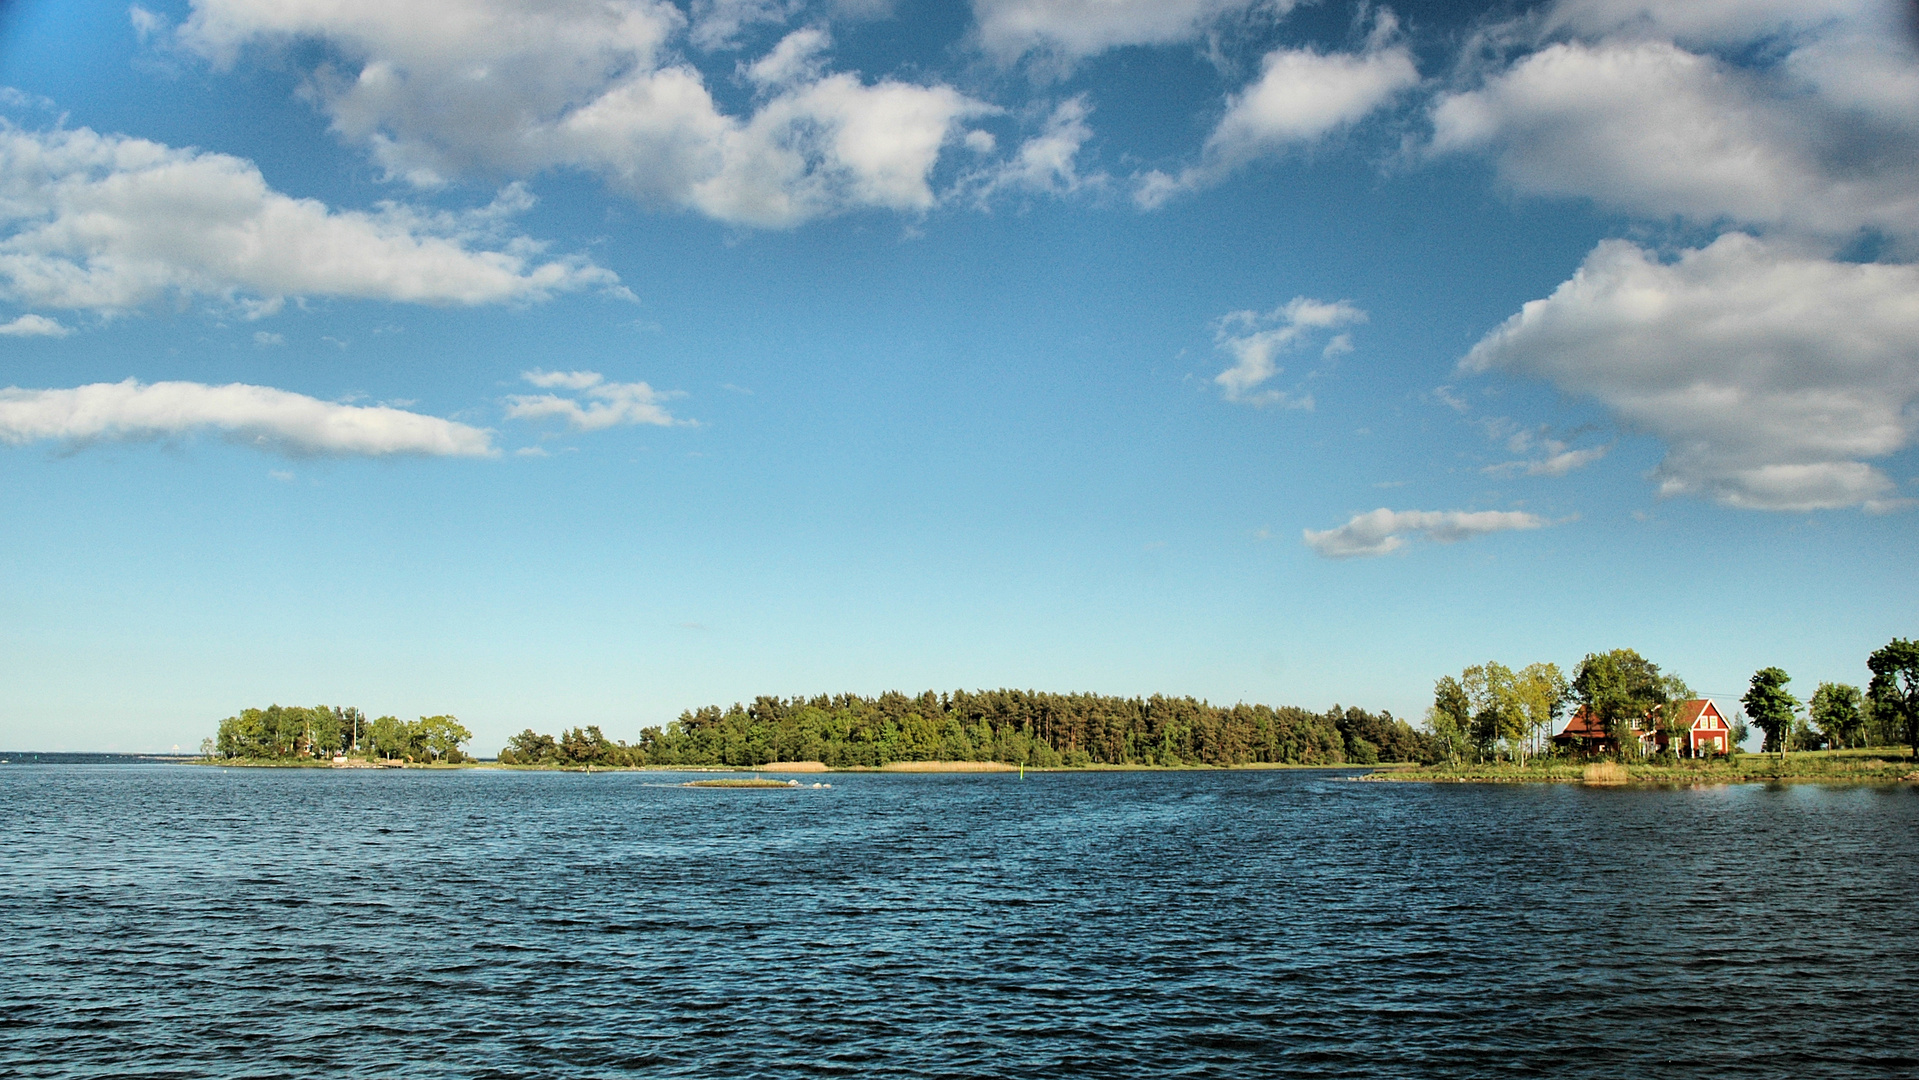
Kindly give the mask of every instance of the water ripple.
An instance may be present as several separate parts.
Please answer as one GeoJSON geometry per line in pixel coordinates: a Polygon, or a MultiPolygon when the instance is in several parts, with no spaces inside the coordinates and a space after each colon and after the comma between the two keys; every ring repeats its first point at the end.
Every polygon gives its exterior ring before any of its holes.
{"type": "Polygon", "coordinates": [[[163,766],[60,765],[0,768],[0,1074],[23,1077],[521,1077],[857,1075],[1082,1076],[1850,1076],[1919,1074],[1919,800],[1910,789],[1747,786],[1675,790],[1353,784],[1333,774],[1296,772],[835,777],[832,790],[691,792],[649,775],[245,771],[163,766]]]}

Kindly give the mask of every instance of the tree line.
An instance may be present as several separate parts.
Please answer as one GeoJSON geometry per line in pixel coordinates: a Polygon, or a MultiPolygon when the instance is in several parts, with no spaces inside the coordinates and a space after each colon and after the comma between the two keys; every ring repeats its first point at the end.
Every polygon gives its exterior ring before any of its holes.
{"type": "Polygon", "coordinates": [[[1291,706],[1248,705],[1218,706],[1188,697],[1131,698],[1000,689],[989,691],[938,693],[755,698],[752,703],[689,709],[668,725],[644,727],[635,743],[609,740],[597,726],[575,727],[551,736],[526,729],[500,751],[499,761],[510,764],[631,766],[692,765],[752,766],[777,761],[819,761],[833,768],[881,766],[894,761],[977,760],[1041,767],[1108,765],[1370,764],[1382,761],[1437,761],[1441,752],[1437,740],[1389,714],[1335,706],[1322,714],[1291,706]]]}
{"type": "MultiPolygon", "coordinates": [[[[1663,733],[1667,748],[1683,745],[1685,717],[1677,705],[1697,696],[1682,678],[1628,648],[1589,654],[1576,665],[1570,680],[1553,663],[1534,663],[1516,671],[1496,661],[1468,667],[1458,676],[1441,676],[1423,726],[1446,759],[1456,762],[1507,759],[1523,762],[1528,755],[1568,752],[1548,741],[1568,712],[1583,708],[1616,748],[1637,748],[1639,731],[1663,733]]],[[[1763,730],[1765,752],[1908,744],[1919,757],[1919,642],[1896,639],[1867,658],[1872,678],[1866,690],[1846,684],[1821,681],[1806,704],[1785,689],[1791,677],[1779,667],[1762,668],[1753,675],[1739,712],[1728,718],[1735,749],[1747,738],[1747,720],[1763,730]]]]}
{"type": "Polygon", "coordinates": [[[289,761],[332,758],[337,755],[428,763],[457,763],[469,759],[462,748],[473,736],[453,715],[438,715],[407,722],[389,715],[369,721],[359,708],[320,705],[309,707],[272,705],[265,708],[248,708],[221,721],[215,737],[202,741],[202,753],[209,757],[256,760],[289,761]]]}
{"type": "Polygon", "coordinates": [[[1821,681],[1808,701],[1802,702],[1785,688],[1792,678],[1780,667],[1765,667],[1754,673],[1742,701],[1747,716],[1765,732],[1763,752],[1906,744],[1919,759],[1919,642],[1896,638],[1866,658],[1871,678],[1864,693],[1854,685],[1821,681]]]}

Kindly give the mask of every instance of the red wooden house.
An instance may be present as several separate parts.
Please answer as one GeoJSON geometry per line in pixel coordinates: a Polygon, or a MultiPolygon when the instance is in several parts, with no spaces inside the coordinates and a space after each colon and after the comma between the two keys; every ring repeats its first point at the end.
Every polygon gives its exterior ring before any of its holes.
{"type": "MultiPolygon", "coordinates": [[[[1692,699],[1677,704],[1681,732],[1676,752],[1683,757],[1701,757],[1729,752],[1733,748],[1731,729],[1723,714],[1711,699],[1692,699]]],[[[1618,749],[1615,741],[1592,714],[1582,705],[1572,715],[1553,741],[1559,746],[1593,752],[1612,752],[1618,749]]],[[[1643,753],[1667,749],[1670,740],[1666,730],[1657,726],[1653,715],[1649,715],[1634,726],[1631,734],[1638,740],[1643,753]]]]}
{"type": "MultiPolygon", "coordinates": [[[[1733,748],[1731,727],[1712,699],[1693,699],[1678,704],[1682,744],[1677,748],[1681,757],[1699,757],[1730,752],[1733,748]]],[[[1656,744],[1661,749],[1666,749],[1667,735],[1663,730],[1656,733],[1656,744]]]]}

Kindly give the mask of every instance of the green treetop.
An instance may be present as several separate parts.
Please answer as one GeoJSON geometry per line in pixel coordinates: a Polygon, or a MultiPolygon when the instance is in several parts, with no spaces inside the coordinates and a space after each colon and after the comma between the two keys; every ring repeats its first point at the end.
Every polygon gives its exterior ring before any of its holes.
{"type": "Polygon", "coordinates": [[[1895,639],[1886,646],[1873,652],[1868,659],[1868,668],[1873,674],[1866,694],[1875,710],[1892,719],[1894,728],[1903,734],[1915,757],[1919,759],[1919,641],[1895,639]]]}
{"type": "Polygon", "coordinates": [[[1856,743],[1863,730],[1862,694],[1857,687],[1829,682],[1820,682],[1810,700],[1809,709],[1812,720],[1825,740],[1835,749],[1856,743]]]}
{"type": "Polygon", "coordinates": [[[1755,672],[1751,678],[1748,692],[1741,700],[1750,721],[1765,732],[1764,750],[1777,750],[1783,759],[1795,714],[1802,703],[1784,688],[1791,677],[1779,667],[1768,667],[1755,672]]]}
{"type": "Polygon", "coordinates": [[[1588,711],[1617,746],[1623,750],[1632,741],[1635,727],[1667,702],[1671,685],[1656,665],[1631,649],[1615,649],[1604,653],[1588,654],[1576,668],[1572,688],[1575,697],[1588,711]]]}

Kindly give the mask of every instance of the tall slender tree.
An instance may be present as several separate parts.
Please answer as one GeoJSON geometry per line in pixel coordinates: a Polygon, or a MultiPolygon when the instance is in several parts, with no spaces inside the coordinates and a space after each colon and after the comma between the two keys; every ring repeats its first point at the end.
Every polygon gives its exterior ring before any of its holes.
{"type": "Polygon", "coordinates": [[[1471,741],[1472,708],[1470,700],[1459,680],[1449,675],[1436,681],[1434,702],[1428,712],[1427,719],[1429,729],[1441,741],[1450,760],[1457,765],[1461,755],[1461,749],[1471,741]]]}
{"type": "Polygon", "coordinates": [[[1549,737],[1560,716],[1571,693],[1570,685],[1555,663],[1533,663],[1518,672],[1513,681],[1513,691],[1526,728],[1523,744],[1535,750],[1544,737],[1549,737]]]}

